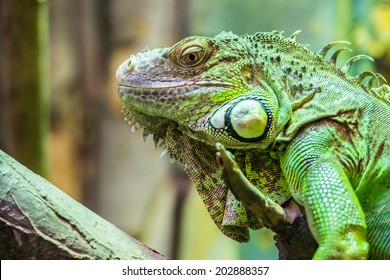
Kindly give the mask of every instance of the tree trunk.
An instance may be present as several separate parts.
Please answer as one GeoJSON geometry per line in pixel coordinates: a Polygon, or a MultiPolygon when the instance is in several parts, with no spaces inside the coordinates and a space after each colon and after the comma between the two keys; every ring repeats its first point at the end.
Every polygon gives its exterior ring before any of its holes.
{"type": "Polygon", "coordinates": [[[43,176],[47,176],[47,153],[46,144],[49,118],[48,96],[48,20],[47,5],[46,1],[27,0],[1,1],[1,24],[3,36],[1,59],[1,82],[0,90],[2,94],[0,108],[2,123],[5,126],[0,128],[0,144],[11,154],[35,172],[43,176]]]}

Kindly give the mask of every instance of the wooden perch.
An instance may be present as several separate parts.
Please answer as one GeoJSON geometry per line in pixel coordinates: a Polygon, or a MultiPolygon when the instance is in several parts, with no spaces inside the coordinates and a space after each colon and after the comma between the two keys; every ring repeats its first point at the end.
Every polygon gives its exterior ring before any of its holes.
{"type": "Polygon", "coordinates": [[[166,259],[166,258],[130,236],[71,198],[46,180],[34,173],[0,150],[0,259],[166,259]]]}

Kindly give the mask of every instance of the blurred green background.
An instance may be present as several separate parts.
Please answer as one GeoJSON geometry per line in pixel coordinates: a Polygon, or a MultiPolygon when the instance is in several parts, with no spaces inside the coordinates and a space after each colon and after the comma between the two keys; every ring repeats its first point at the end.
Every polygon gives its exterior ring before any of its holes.
{"type": "Polygon", "coordinates": [[[375,58],[375,63],[360,62],[357,68],[374,69],[390,80],[390,1],[370,0],[296,0],[212,0],[41,0],[0,0],[0,68],[0,148],[36,172],[44,176],[71,196],[136,238],[171,258],[178,259],[276,259],[278,255],[271,232],[264,230],[253,232],[250,243],[240,244],[227,238],[216,228],[196,192],[179,167],[168,163],[167,159],[160,159],[150,138],[143,144],[141,132],[131,133],[130,128],[123,120],[119,99],[116,94],[115,70],[130,55],[143,49],[169,46],[187,35],[213,36],[223,31],[232,31],[238,34],[253,33],[260,31],[284,30],[287,37],[296,30],[304,30],[298,37],[298,43],[307,44],[313,52],[333,40],[347,40],[353,43],[354,54],[365,53],[375,58]]]}

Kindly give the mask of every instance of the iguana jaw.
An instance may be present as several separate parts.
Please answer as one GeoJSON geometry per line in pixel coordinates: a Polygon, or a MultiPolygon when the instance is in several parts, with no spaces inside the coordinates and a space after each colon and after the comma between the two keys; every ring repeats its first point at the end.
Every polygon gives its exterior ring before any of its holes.
{"type": "Polygon", "coordinates": [[[118,92],[122,102],[136,111],[152,116],[159,116],[173,120],[183,125],[195,125],[194,121],[201,123],[200,119],[214,108],[219,106],[220,102],[212,100],[211,96],[224,92],[229,91],[229,84],[215,83],[207,83],[194,81],[190,83],[186,82],[152,83],[147,81],[145,85],[138,85],[119,83],[118,92]]]}

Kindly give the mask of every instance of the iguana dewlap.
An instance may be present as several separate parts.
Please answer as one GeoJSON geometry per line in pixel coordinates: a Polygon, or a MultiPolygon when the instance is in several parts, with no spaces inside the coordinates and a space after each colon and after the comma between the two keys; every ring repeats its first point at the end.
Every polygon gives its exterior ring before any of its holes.
{"type": "Polygon", "coordinates": [[[119,93],[127,120],[134,123],[134,129],[144,127],[144,135],[153,134],[156,145],[163,147],[170,156],[183,164],[186,171],[196,187],[216,225],[228,236],[238,241],[248,241],[248,228],[260,228],[263,222],[252,213],[229,191],[221,177],[221,170],[215,159],[215,143],[221,143],[229,149],[248,180],[265,195],[280,205],[292,198],[305,209],[311,232],[319,244],[314,259],[390,259],[390,90],[381,75],[367,71],[354,78],[347,74],[353,62],[368,56],[354,56],[340,69],[335,66],[338,54],[347,48],[340,48],[330,55],[329,49],[348,42],[336,42],[328,45],[316,54],[295,41],[296,32],[289,38],[283,37],[280,32],[263,33],[241,36],[224,32],[212,38],[199,37],[187,37],[172,47],[142,52],[126,60],[118,69],[119,93]]]}

